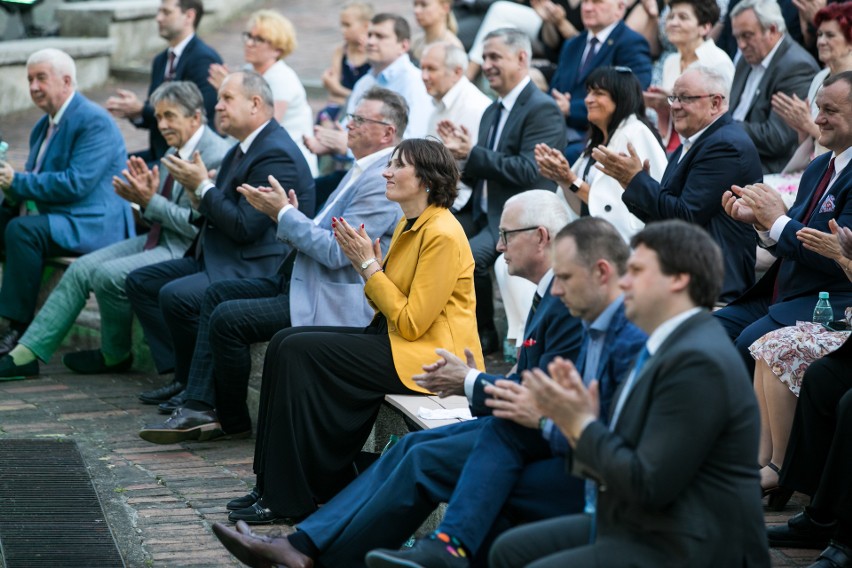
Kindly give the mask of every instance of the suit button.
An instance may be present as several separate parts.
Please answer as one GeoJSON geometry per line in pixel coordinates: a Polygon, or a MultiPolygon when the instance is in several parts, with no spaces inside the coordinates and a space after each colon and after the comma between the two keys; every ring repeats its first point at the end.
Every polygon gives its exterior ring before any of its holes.
{"type": "Polygon", "coordinates": [[[612,206],[610,205],[606,205],[604,208],[604,209],[606,212],[610,212],[612,210],[612,206]]]}

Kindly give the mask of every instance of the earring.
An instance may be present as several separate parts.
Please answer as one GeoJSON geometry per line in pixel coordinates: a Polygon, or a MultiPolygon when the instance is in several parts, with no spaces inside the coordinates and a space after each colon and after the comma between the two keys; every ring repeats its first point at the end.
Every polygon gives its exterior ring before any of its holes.
{"type": "Polygon", "coordinates": [[[426,193],[429,193],[430,192],[430,188],[428,187],[425,188],[426,193]]]}

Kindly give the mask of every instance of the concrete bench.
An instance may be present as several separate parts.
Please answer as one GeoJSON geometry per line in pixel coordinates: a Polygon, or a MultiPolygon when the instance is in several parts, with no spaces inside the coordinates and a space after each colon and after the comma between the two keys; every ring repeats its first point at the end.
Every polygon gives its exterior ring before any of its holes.
{"type": "Polygon", "coordinates": [[[76,63],[78,90],[83,91],[105,84],[109,76],[109,59],[116,43],[108,38],[65,38],[49,37],[2,42],[0,49],[0,76],[4,77],[0,85],[0,114],[4,114],[32,108],[33,104],[29,95],[26,71],[26,61],[33,52],[46,48],[55,48],[63,50],[73,57],[76,63]]]}

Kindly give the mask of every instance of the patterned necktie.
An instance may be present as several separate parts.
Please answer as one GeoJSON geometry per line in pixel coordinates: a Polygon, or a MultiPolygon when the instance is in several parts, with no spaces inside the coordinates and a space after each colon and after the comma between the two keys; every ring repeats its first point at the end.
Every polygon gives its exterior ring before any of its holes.
{"type": "MultiPolygon", "coordinates": [[[[156,247],[159,242],[159,238],[162,230],[162,226],[160,222],[153,222],[147,236],[146,241],[143,247],[143,250],[150,250],[156,247]]],[[[174,178],[170,172],[165,179],[161,193],[162,196],[168,200],[170,200],[172,195],[174,183],[174,178]]],[[[179,153],[175,153],[176,158],[180,158],[179,153]]]]}
{"type": "Polygon", "coordinates": [[[579,70],[578,77],[582,77],[584,73],[589,67],[593,59],[597,52],[597,48],[599,41],[594,35],[589,41],[589,45],[588,50],[579,70]]]}
{"type": "Polygon", "coordinates": [[[173,81],[175,78],[175,65],[176,55],[173,50],[169,49],[168,52],[168,61],[166,71],[164,77],[164,81],[173,81]]]}

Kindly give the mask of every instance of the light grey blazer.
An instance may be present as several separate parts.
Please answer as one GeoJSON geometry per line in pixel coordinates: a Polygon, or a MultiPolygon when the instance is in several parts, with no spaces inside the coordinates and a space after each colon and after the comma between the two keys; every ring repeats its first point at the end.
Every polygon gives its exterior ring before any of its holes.
{"type": "Polygon", "coordinates": [[[291,326],[324,325],[361,327],[368,325],[374,313],[367,303],[362,279],[338,245],[331,230],[331,217],[344,217],[350,225],[357,226],[363,223],[370,238],[381,237],[382,250],[385,254],[394,229],[403,214],[399,206],[385,197],[385,181],[382,175],[387,160],[380,158],[368,167],[353,184],[337,199],[353,174],[351,169],[330,196],[316,218],[318,222],[294,208],[285,213],[278,225],[278,238],[298,250],[290,282],[289,294],[291,326]]]}
{"type": "MultiPolygon", "coordinates": [[[[143,212],[142,218],[149,223],[160,222],[163,228],[158,246],[167,247],[174,258],[179,258],[185,253],[198,232],[198,228],[190,223],[192,206],[188,193],[181,184],[175,181],[170,200],[163,197],[161,193],[169,171],[161,165],[159,169],[160,181],[158,191],[152,198],[143,212]]],[[[231,145],[205,125],[204,131],[196,148],[208,169],[218,169],[222,159],[231,145]]],[[[173,155],[177,151],[170,147],[165,155],[173,155]]]]}

